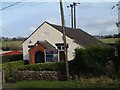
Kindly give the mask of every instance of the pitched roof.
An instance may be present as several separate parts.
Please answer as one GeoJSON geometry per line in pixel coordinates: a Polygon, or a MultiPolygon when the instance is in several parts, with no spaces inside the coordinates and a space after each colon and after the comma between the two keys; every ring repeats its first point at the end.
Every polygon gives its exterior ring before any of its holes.
{"type": "MultiPolygon", "coordinates": [[[[97,45],[100,44],[100,45],[104,43],[102,42],[96,38],[87,33],[80,29],[74,29],[69,27],[65,27],[65,30],[66,36],[71,37],[69,38],[74,39],[74,43],[75,42],[78,44],[83,46],[84,47],[93,45],[97,45]]],[[[62,33],[62,26],[57,25],[53,24],[51,24],[47,22],[47,23],[58,30],[62,33]]]]}
{"type": "MultiPolygon", "coordinates": [[[[99,45],[105,44],[96,38],[92,36],[84,31],[80,29],[74,29],[69,27],[65,27],[66,36],[67,36],[74,40],[74,42],[84,47],[94,45],[96,45],[101,44],[99,45]]],[[[48,24],[62,33],[62,26],[53,24],[49,24],[51,23],[45,21],[45,22],[40,25],[26,40],[25,41],[33,34],[45,23],[47,23],[48,24]]]]}
{"type": "Polygon", "coordinates": [[[0,55],[0,56],[4,56],[11,55],[15,55],[22,54],[22,52],[18,51],[5,51],[1,54],[0,55]]]}
{"type": "Polygon", "coordinates": [[[42,45],[42,46],[48,50],[55,50],[56,48],[47,41],[46,40],[44,41],[38,41],[36,42],[42,45]]]}

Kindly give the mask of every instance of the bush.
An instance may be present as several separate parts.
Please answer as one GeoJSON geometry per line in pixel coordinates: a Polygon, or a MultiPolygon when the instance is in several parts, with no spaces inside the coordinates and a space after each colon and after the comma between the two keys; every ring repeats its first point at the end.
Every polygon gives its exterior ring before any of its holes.
{"type": "Polygon", "coordinates": [[[9,62],[2,64],[2,69],[4,70],[5,74],[5,79],[8,81],[12,79],[13,79],[13,74],[16,69],[20,66],[24,65],[24,61],[22,60],[19,61],[9,62]]]}
{"type": "Polygon", "coordinates": [[[78,75],[81,73],[86,74],[101,75],[107,74],[106,63],[109,61],[114,61],[115,59],[114,49],[110,47],[102,46],[91,46],[93,47],[81,48],[77,48],[75,51],[75,56],[74,60],[69,63],[70,65],[70,72],[78,75]]]}
{"type": "Polygon", "coordinates": [[[20,55],[12,55],[2,56],[2,63],[4,63],[14,61],[23,60],[23,54],[18,54],[20,55]]]}
{"type": "Polygon", "coordinates": [[[10,47],[6,45],[7,46],[2,46],[2,50],[5,51],[11,50],[10,49],[10,47]]]}
{"type": "Polygon", "coordinates": [[[50,63],[40,63],[32,65],[32,64],[25,65],[18,68],[18,70],[27,70],[40,71],[65,71],[65,63],[59,62],[54,62],[50,63]]]}
{"type": "Polygon", "coordinates": [[[116,67],[114,68],[116,68],[116,72],[117,72],[119,76],[120,72],[120,38],[116,43],[116,57],[117,57],[115,61],[114,62],[114,63],[116,67]]]}

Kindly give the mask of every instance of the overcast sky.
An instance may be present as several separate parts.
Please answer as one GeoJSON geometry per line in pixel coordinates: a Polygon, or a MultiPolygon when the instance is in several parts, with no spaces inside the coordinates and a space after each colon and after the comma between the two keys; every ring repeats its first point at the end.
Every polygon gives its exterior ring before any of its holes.
{"type": "MultiPolygon", "coordinates": [[[[47,21],[51,23],[61,25],[60,9],[59,2],[24,2],[23,0],[23,2],[9,8],[5,9],[0,12],[0,15],[2,12],[2,26],[0,26],[0,28],[2,31],[2,36],[9,37],[20,36],[24,36],[24,37],[28,36],[40,25],[45,21],[47,21]]],[[[79,28],[92,35],[101,35],[116,34],[118,31],[117,26],[116,28],[115,22],[117,22],[118,13],[117,12],[117,7],[113,9],[111,9],[112,6],[117,4],[117,2],[80,2],[81,4],[76,7],[77,9],[77,28],[79,28]]],[[[67,8],[67,5],[71,4],[73,2],[63,2],[64,9],[64,13],[66,25],[68,27],[70,27],[70,8],[67,8]]],[[[16,2],[3,2],[1,8],[5,7],[14,3],[16,2]]]]}

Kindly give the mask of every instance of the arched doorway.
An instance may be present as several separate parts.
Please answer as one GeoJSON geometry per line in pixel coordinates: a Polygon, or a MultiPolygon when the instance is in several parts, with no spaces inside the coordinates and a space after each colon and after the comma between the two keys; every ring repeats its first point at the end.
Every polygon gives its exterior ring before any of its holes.
{"type": "Polygon", "coordinates": [[[44,57],[44,52],[39,51],[35,53],[35,63],[40,63],[45,62],[44,57]]]}

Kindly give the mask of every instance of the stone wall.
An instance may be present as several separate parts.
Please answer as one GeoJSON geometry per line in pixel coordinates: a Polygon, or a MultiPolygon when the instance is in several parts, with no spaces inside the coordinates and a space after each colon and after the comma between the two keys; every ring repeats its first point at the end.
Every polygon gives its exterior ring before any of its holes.
{"type": "Polygon", "coordinates": [[[17,71],[14,73],[14,77],[15,81],[28,80],[64,80],[65,78],[65,73],[56,71],[17,71]]]}

